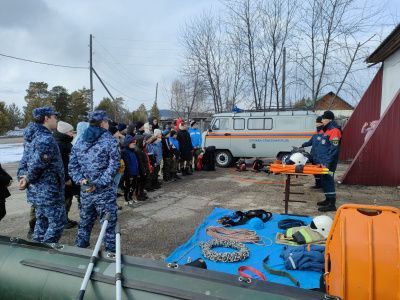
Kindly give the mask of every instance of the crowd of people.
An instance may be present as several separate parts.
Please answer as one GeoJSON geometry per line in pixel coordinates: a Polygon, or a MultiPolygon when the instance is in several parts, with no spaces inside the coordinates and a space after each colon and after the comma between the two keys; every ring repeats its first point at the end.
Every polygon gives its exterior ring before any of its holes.
{"type": "MultiPolygon", "coordinates": [[[[17,171],[19,189],[27,191],[27,200],[31,207],[28,236],[37,242],[58,243],[64,229],[72,228],[79,225],[75,245],[84,248],[89,246],[91,231],[98,218],[101,224],[109,213],[108,225],[104,239],[105,249],[110,252],[115,252],[115,228],[117,220],[117,211],[123,207],[117,205],[117,197],[123,197],[126,206],[149,199],[148,192],[161,188],[163,182],[178,181],[184,176],[192,175],[203,155],[202,142],[202,135],[195,120],[187,124],[180,118],[174,123],[167,123],[162,129],[157,118],[150,117],[147,123],[138,122],[127,125],[122,123],[114,123],[104,111],[99,110],[89,113],[88,120],[77,123],[76,136],[72,125],[58,119],[58,113],[50,107],[40,107],[33,110],[33,120],[24,131],[24,152],[17,171]],[[73,197],[77,197],[80,216],[79,222],[68,219],[73,197]]],[[[323,188],[326,199],[318,203],[320,211],[335,211],[336,194],[333,175],[337,165],[341,131],[335,122],[332,111],[326,111],[317,121],[317,132],[303,147],[313,146],[311,153],[314,161],[329,168],[330,174],[316,177],[316,188],[323,188]]],[[[10,196],[7,188],[13,180],[0,166],[0,221],[5,215],[5,199],[10,196]]]]}
{"type": "MultiPolygon", "coordinates": [[[[148,192],[161,188],[163,182],[176,181],[187,175],[192,175],[202,154],[202,135],[195,121],[190,122],[190,129],[183,119],[166,124],[162,129],[157,118],[150,117],[147,123],[138,122],[127,125],[123,123],[114,123],[107,115],[105,111],[98,110],[89,114],[88,119],[77,124],[76,136],[72,125],[58,119],[58,113],[50,107],[40,107],[33,110],[34,121],[29,124],[24,133],[24,152],[17,171],[19,190],[27,190],[27,200],[31,207],[28,237],[38,242],[57,243],[62,235],[63,230],[79,226],[75,242],[76,246],[84,248],[89,247],[91,231],[98,218],[102,224],[106,214],[110,215],[104,239],[105,251],[115,252],[115,227],[117,220],[117,211],[123,207],[117,205],[117,197],[124,197],[125,206],[131,206],[135,203],[149,199],[148,192]],[[69,219],[69,213],[74,195],[77,199],[80,215],[79,222],[69,219]]],[[[9,185],[12,179],[4,172],[1,177],[2,184],[9,185]]],[[[1,190],[0,205],[9,194],[1,190]]]]}

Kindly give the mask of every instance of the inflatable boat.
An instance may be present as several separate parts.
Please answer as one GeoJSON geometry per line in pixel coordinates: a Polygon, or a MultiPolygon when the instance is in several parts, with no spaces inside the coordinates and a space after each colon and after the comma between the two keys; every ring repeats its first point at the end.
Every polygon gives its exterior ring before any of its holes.
{"type": "MultiPolygon", "coordinates": [[[[122,299],[253,299],[268,299],[272,300],[299,299],[323,299],[324,294],[317,292],[256,280],[244,280],[238,276],[183,265],[169,264],[163,262],[123,255],[122,260],[122,299]]],[[[91,250],[58,244],[42,244],[5,236],[0,236],[0,299],[74,299],[78,294],[84,275],[92,254],[91,250]]],[[[115,299],[115,258],[104,252],[100,252],[90,279],[84,299],[115,299]]]]}

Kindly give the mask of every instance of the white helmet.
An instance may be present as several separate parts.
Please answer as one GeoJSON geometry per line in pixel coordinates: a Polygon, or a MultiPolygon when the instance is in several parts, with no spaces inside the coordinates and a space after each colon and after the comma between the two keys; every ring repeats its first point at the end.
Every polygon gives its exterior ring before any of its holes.
{"type": "Polygon", "coordinates": [[[314,217],[310,225],[310,228],[315,231],[319,233],[326,239],[332,226],[333,222],[332,218],[331,218],[328,216],[323,215],[321,216],[314,217]]]}
{"type": "Polygon", "coordinates": [[[290,161],[291,161],[296,165],[305,165],[308,160],[308,158],[306,157],[301,153],[298,152],[293,154],[290,157],[290,161]]]}

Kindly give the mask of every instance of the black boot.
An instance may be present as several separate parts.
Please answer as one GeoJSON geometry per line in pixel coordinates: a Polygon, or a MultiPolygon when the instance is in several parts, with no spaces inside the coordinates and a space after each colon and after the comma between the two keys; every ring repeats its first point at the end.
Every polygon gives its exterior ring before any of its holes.
{"type": "Polygon", "coordinates": [[[64,224],[64,229],[69,229],[73,228],[79,224],[75,221],[71,220],[68,218],[67,217],[67,221],[65,225],[64,224]]]}
{"type": "Polygon", "coordinates": [[[129,202],[131,200],[129,196],[129,191],[126,189],[125,188],[124,194],[124,198],[126,202],[129,202]]]}
{"type": "Polygon", "coordinates": [[[336,207],[335,205],[336,199],[330,199],[329,198],[328,203],[326,206],[322,206],[318,208],[318,211],[323,212],[336,211],[336,207]]]}
{"type": "Polygon", "coordinates": [[[190,169],[189,167],[186,167],[185,171],[186,175],[193,175],[193,174],[190,169]]]}
{"type": "Polygon", "coordinates": [[[323,200],[325,201],[321,201],[316,204],[319,206],[327,206],[329,204],[329,200],[327,199],[323,200]]]}

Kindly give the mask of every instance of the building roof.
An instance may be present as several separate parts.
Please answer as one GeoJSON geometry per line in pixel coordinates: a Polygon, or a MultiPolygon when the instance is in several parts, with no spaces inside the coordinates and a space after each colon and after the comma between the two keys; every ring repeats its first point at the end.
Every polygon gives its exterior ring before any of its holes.
{"type": "Polygon", "coordinates": [[[394,29],[385,39],[378,47],[366,60],[367,63],[377,63],[382,62],[387,58],[393,54],[395,52],[400,49],[400,22],[394,29]]]}
{"type": "Polygon", "coordinates": [[[315,110],[354,110],[354,107],[347,102],[339,96],[334,93],[331,91],[317,100],[315,106],[315,110]],[[334,97],[333,103],[331,105],[331,102],[334,97]]]}
{"type": "Polygon", "coordinates": [[[297,109],[312,109],[317,111],[326,110],[354,110],[354,107],[347,102],[339,96],[332,92],[332,91],[317,99],[317,100],[315,104],[315,108],[313,108],[314,105],[312,101],[310,100],[303,99],[296,102],[295,103],[293,107],[297,109]],[[334,98],[332,105],[331,103],[333,98],[334,98]]]}

